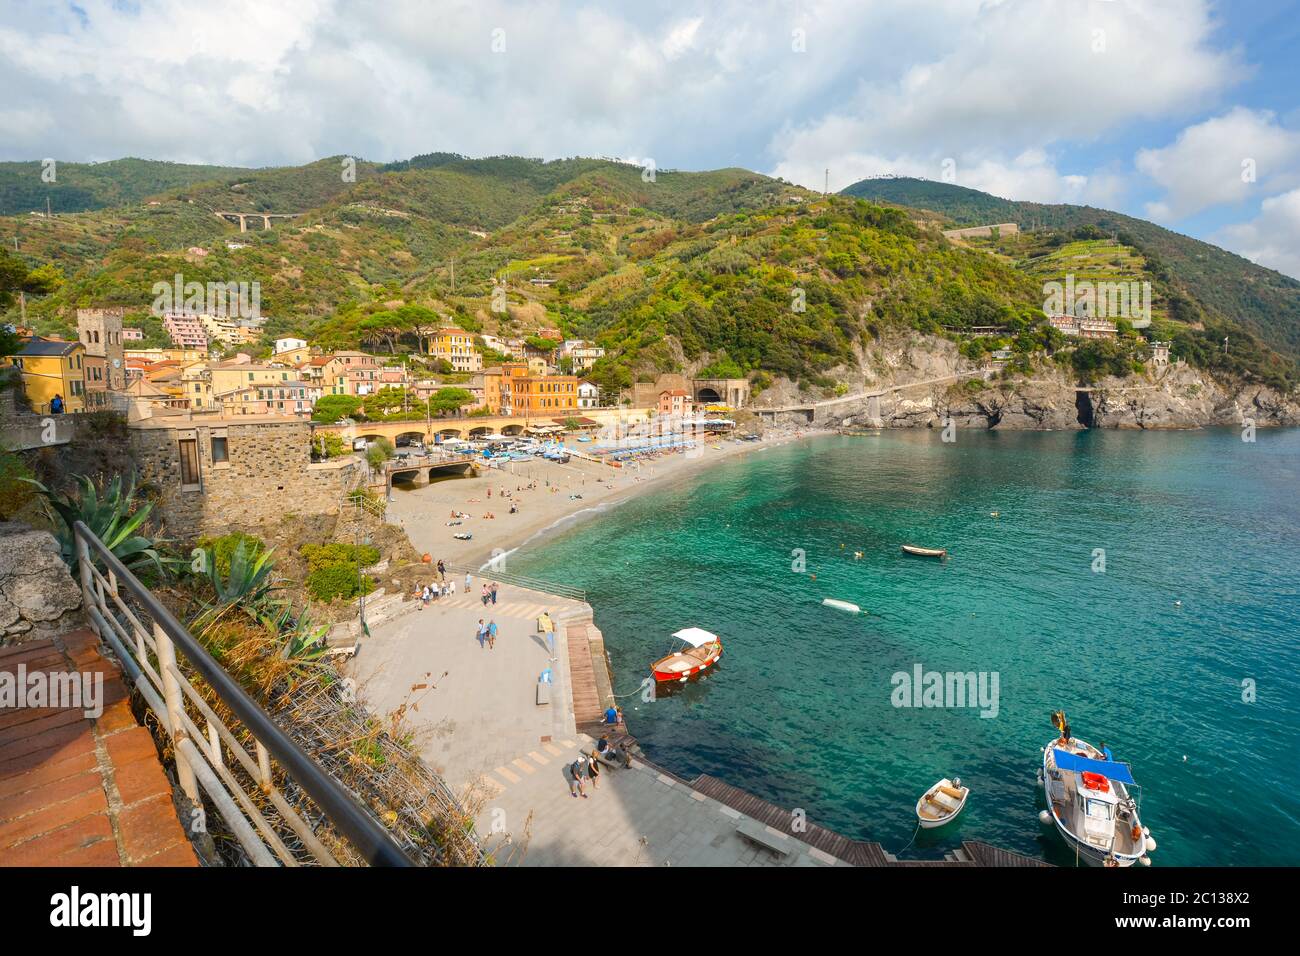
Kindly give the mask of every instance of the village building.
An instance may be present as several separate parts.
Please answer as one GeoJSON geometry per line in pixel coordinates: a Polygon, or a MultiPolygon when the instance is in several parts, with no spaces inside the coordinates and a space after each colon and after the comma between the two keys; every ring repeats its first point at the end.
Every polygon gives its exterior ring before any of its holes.
{"type": "Polygon", "coordinates": [[[172,537],[190,541],[203,535],[257,529],[280,520],[289,501],[296,515],[337,514],[342,498],[362,481],[364,465],[351,456],[320,463],[310,462],[310,423],[298,418],[181,413],[177,415],[157,415],[128,424],[129,447],[139,468],[139,480],[155,489],[157,514],[172,537]]]}
{"type": "Polygon", "coordinates": [[[1105,319],[1067,314],[1052,314],[1047,317],[1050,324],[1067,336],[1089,339],[1114,338],[1117,333],[1117,327],[1115,323],[1105,319]]]}
{"type": "Polygon", "coordinates": [[[475,347],[474,336],[465,330],[457,328],[443,328],[432,334],[429,339],[429,355],[447,361],[456,372],[475,372],[483,369],[482,357],[475,347]]]}
{"type": "Polygon", "coordinates": [[[577,379],[573,376],[549,375],[534,375],[524,363],[511,363],[501,366],[499,414],[510,416],[530,416],[552,414],[558,411],[577,408],[577,379]]]}
{"type": "Polygon", "coordinates": [[[122,324],[124,309],[85,308],[76,310],[79,339],[85,347],[86,386],[87,392],[122,391],[126,385],[124,344],[122,324]]]}
{"type": "Polygon", "coordinates": [[[663,390],[659,395],[658,412],[661,416],[675,416],[680,417],[689,414],[692,409],[691,393],[684,389],[663,390]]]}
{"type": "Polygon", "coordinates": [[[580,380],[577,387],[578,403],[578,408],[594,408],[598,407],[599,399],[599,390],[598,386],[591,382],[586,380],[580,380]]]}
{"type": "Polygon", "coordinates": [[[70,342],[34,336],[24,341],[16,354],[4,358],[5,363],[19,369],[25,396],[33,412],[44,414],[54,411],[51,406],[56,396],[62,400],[64,412],[79,412],[85,410],[85,346],[79,341],[70,342]]]}
{"type": "Polygon", "coordinates": [[[166,313],[163,317],[164,329],[178,348],[199,350],[206,354],[209,346],[208,336],[201,321],[196,315],[189,313],[166,313]]]}

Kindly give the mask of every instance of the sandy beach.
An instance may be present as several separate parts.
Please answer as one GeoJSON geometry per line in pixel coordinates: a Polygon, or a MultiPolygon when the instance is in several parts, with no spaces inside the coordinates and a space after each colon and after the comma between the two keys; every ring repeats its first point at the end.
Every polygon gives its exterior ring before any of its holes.
{"type": "Polygon", "coordinates": [[[760,442],[725,440],[706,443],[700,451],[668,453],[653,459],[627,463],[620,469],[574,457],[565,465],[539,459],[508,463],[502,468],[480,468],[477,477],[458,477],[407,490],[395,487],[388,509],[389,521],[402,527],[416,550],[452,564],[481,565],[495,555],[510,552],[551,527],[604,510],[671,479],[687,476],[723,460],[798,440],[811,432],[769,430],[760,442]],[[472,540],[457,540],[452,536],[460,531],[474,534],[472,540]],[[453,511],[470,517],[453,519],[453,511]],[[518,506],[518,512],[510,514],[512,503],[518,506]]]}

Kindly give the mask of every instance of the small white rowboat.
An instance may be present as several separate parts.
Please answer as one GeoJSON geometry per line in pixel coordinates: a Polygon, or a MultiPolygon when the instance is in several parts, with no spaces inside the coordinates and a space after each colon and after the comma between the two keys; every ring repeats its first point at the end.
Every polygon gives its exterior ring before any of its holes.
{"type": "Polygon", "coordinates": [[[921,828],[930,829],[940,827],[950,822],[961,812],[970,793],[969,788],[962,785],[960,779],[950,780],[945,777],[928,790],[916,803],[916,812],[921,828]]]}

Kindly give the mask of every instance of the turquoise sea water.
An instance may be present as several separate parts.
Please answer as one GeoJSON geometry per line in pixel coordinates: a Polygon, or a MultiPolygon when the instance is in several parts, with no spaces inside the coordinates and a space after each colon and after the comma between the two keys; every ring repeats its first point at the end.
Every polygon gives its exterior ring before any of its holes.
{"type": "Polygon", "coordinates": [[[684,776],[708,772],[847,835],[902,849],[915,831],[914,803],[941,776],[960,776],[974,793],[957,824],[921,834],[905,856],[933,857],[964,839],[979,839],[1069,865],[1058,836],[1038,825],[1040,749],[1053,735],[1048,713],[1064,706],[1077,736],[1107,743],[1142,785],[1142,816],[1158,843],[1155,865],[1300,864],[1300,722],[1300,430],[1262,431],[1251,445],[1232,430],[1181,433],[958,433],[956,444],[943,444],[937,432],[891,432],[869,437],[824,437],[742,456],[530,544],[511,558],[511,571],[585,586],[613,659],[616,692],[633,691],[680,627],[698,625],[722,635],[726,653],[715,675],[652,704],[624,697],[629,724],[651,759],[684,776]],[[891,704],[892,674],[924,670],[998,673],[998,716],[982,719],[977,709],[898,708],[891,704]],[[947,547],[947,563],[903,556],[901,543],[947,547]],[[856,603],[869,613],[854,616],[820,605],[826,596],[856,603]],[[792,571],[792,550],[806,552],[806,574],[792,571]],[[1255,702],[1243,702],[1243,680],[1255,681],[1255,702]],[[1105,573],[1094,573],[1095,548],[1105,551],[1105,573]]]}

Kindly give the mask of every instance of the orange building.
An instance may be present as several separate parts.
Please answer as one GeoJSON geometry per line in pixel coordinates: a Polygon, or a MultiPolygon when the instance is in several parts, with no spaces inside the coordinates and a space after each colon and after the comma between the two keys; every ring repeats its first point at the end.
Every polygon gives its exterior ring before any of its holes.
{"type": "Polygon", "coordinates": [[[553,416],[558,412],[578,408],[578,380],[576,376],[553,375],[535,375],[524,363],[508,363],[501,366],[499,375],[485,374],[485,398],[490,406],[493,393],[497,393],[499,414],[511,416],[553,416]]]}

